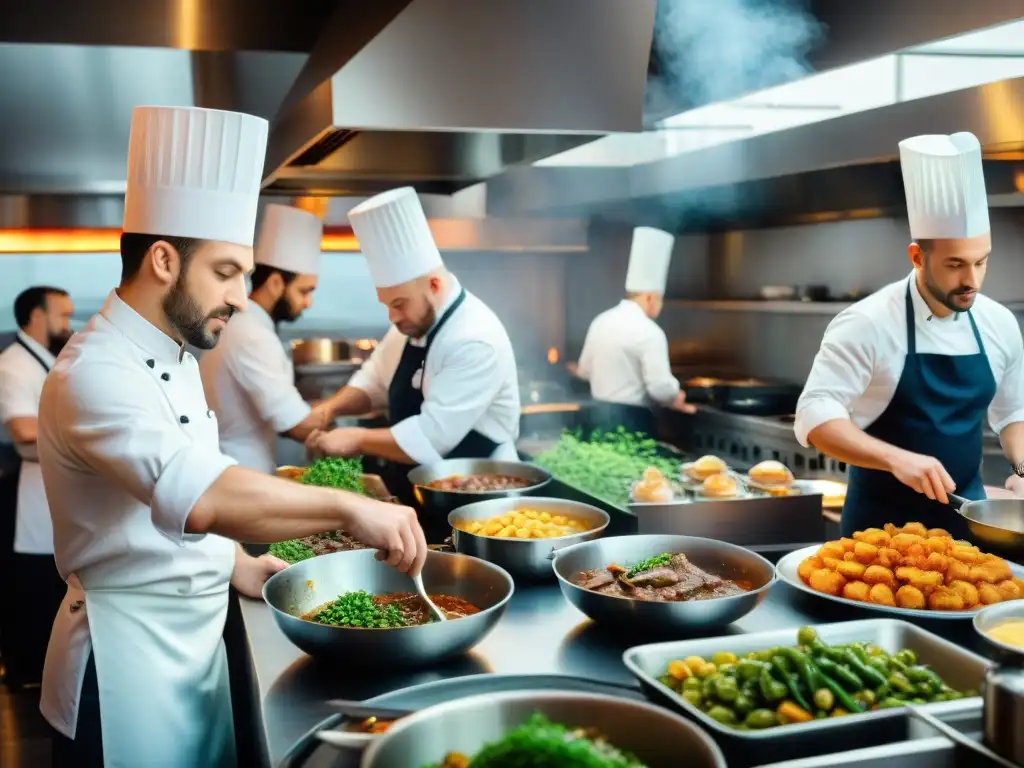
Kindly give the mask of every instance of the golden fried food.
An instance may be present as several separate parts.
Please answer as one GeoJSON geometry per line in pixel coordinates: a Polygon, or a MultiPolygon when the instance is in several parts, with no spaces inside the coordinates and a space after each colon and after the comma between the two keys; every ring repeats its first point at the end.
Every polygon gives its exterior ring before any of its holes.
{"type": "Polygon", "coordinates": [[[843,588],[842,596],[848,599],[855,600],[861,602],[868,602],[870,589],[869,585],[861,581],[850,581],[843,588]]]}
{"type": "Polygon", "coordinates": [[[841,575],[835,571],[824,569],[820,569],[812,574],[809,581],[811,588],[817,591],[834,596],[838,596],[845,585],[846,579],[841,575]]]}
{"type": "Polygon", "coordinates": [[[455,524],[458,529],[467,533],[480,536],[523,539],[537,539],[561,537],[587,530],[590,526],[584,520],[540,510],[524,507],[505,514],[478,520],[459,521],[455,524]]]}
{"type": "Polygon", "coordinates": [[[908,584],[900,587],[897,591],[895,596],[898,607],[918,610],[926,607],[926,600],[922,592],[914,586],[908,584]]]}
{"type": "Polygon", "coordinates": [[[814,556],[805,559],[798,567],[798,576],[814,590],[857,601],[904,608],[951,611],[970,610],[1006,600],[1024,599],[1024,579],[1015,577],[1009,564],[998,556],[984,552],[969,542],[954,539],[944,529],[927,529],[923,524],[911,522],[900,527],[887,522],[883,528],[870,528],[822,545],[814,556]]]}

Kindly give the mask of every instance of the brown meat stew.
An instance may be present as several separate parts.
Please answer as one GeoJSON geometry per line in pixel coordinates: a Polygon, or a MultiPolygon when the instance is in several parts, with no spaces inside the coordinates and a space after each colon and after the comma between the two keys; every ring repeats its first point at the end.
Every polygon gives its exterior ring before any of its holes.
{"type": "MultiPolygon", "coordinates": [[[[299,616],[304,620],[328,625],[355,628],[397,628],[423,625],[434,621],[431,612],[419,596],[410,592],[389,593],[374,596],[362,591],[345,593],[335,600],[323,604],[299,616]]],[[[449,595],[428,593],[431,600],[445,615],[447,619],[453,620],[479,613],[481,609],[461,598],[449,595]]]]}
{"type": "Polygon", "coordinates": [[[455,475],[432,481],[426,487],[433,490],[452,492],[483,492],[509,490],[525,488],[534,485],[532,481],[519,477],[496,474],[474,474],[462,476],[455,475]]]}
{"type": "Polygon", "coordinates": [[[639,566],[629,569],[616,564],[611,564],[604,568],[581,571],[575,578],[575,582],[579,587],[607,595],[656,602],[673,602],[710,599],[740,595],[754,588],[751,582],[743,580],[732,580],[713,575],[693,565],[683,553],[673,553],[652,558],[639,566]]]}

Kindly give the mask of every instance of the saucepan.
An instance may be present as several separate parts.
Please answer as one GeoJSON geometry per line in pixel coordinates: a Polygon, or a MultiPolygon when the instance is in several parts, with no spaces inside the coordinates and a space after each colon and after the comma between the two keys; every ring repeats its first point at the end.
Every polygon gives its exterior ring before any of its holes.
{"type": "Polygon", "coordinates": [[[948,493],[949,505],[963,517],[972,537],[976,543],[1005,554],[1007,558],[1019,562],[1024,552],[1024,499],[1010,498],[977,500],[973,501],[948,493]]]}

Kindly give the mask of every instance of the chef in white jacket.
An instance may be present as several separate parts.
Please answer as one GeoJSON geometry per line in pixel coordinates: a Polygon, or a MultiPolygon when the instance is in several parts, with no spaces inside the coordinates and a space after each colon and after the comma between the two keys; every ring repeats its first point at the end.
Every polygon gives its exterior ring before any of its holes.
{"type": "Polygon", "coordinates": [[[208,403],[218,416],[221,451],[246,467],[269,474],[276,469],[276,447],[279,434],[303,443],[314,430],[328,427],[332,415],[328,403],[312,408],[295,388],[292,362],[277,334],[277,323],[296,321],[311,305],[317,282],[323,227],[319,216],[288,205],[270,204],[265,209],[255,251],[255,269],[251,277],[252,288],[246,310],[232,317],[215,348],[201,356],[200,370],[208,403]]]}
{"type": "Polygon", "coordinates": [[[314,451],[341,456],[367,454],[405,465],[431,464],[446,458],[479,458],[518,459],[515,444],[519,431],[520,403],[516,365],[511,343],[502,322],[478,297],[466,291],[444,265],[416,192],[407,186],[372,197],[349,212],[350,221],[365,257],[381,303],[387,305],[392,326],[365,365],[333,399],[333,408],[338,415],[355,415],[387,406],[391,427],[375,429],[349,427],[312,435],[308,444],[314,451]]]}
{"type": "Polygon", "coordinates": [[[625,288],[626,296],[618,305],[598,315],[589,326],[576,374],[590,383],[592,397],[598,400],[631,405],[641,405],[651,402],[684,410],[690,409],[685,403],[685,394],[671,371],[666,334],[655,321],[662,311],[664,294],[675,238],[667,232],[649,227],[638,227],[634,231],[625,288]]]}
{"type": "Polygon", "coordinates": [[[194,108],[140,107],[133,111],[121,251],[122,279],[101,310],[65,347],[45,383],[40,404],[38,450],[53,522],[55,561],[68,589],[54,622],[44,670],[41,711],[54,729],[54,765],[118,768],[230,768],[235,765],[233,720],[222,636],[231,584],[242,594],[258,598],[264,580],[285,564],[268,556],[253,558],[231,539],[270,543],[343,527],[367,545],[382,550],[389,564],[418,573],[427,549],[413,510],[332,489],[310,487],[244,469],[219,451],[217,420],[205,399],[196,360],[185,347],[212,348],[232,312],[245,308],[245,275],[253,266],[252,243],[267,134],[267,121],[244,114],[194,108]]]}

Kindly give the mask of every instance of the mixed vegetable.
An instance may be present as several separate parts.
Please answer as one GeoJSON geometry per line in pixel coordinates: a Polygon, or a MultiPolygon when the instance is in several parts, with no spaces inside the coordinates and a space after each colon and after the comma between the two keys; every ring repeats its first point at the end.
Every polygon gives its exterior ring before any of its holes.
{"type": "Polygon", "coordinates": [[[324,606],[310,618],[319,623],[330,625],[364,628],[394,628],[406,626],[399,607],[393,603],[382,606],[376,603],[372,595],[365,591],[354,591],[340,595],[336,600],[324,606]]]}
{"type": "Polygon", "coordinates": [[[535,457],[535,462],[563,481],[618,507],[627,507],[632,484],[643,476],[646,469],[653,467],[669,477],[678,476],[680,462],[660,456],[657,442],[642,432],[630,432],[621,426],[609,433],[597,430],[586,436],[579,430],[564,432],[555,446],[535,457]]]}
{"type": "Polygon", "coordinates": [[[977,694],[953,690],[928,666],[920,664],[914,651],[905,648],[892,656],[876,645],[863,643],[830,646],[824,643],[812,627],[803,627],[797,633],[797,647],[779,647],[748,653],[742,659],[729,652],[718,652],[708,660],[695,656],[670,662],[660,681],[717,722],[742,730],[758,730],[796,722],[860,713],[864,711],[958,699],[977,694]]]}
{"type": "Polygon", "coordinates": [[[598,736],[590,734],[584,729],[576,729],[552,722],[542,714],[534,713],[529,720],[506,734],[499,740],[485,746],[472,758],[460,753],[450,753],[440,762],[423,768],[555,768],[647,768],[637,758],[614,747],[598,736]]]}

